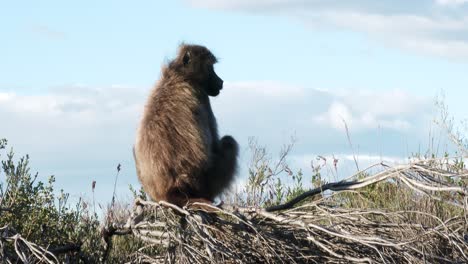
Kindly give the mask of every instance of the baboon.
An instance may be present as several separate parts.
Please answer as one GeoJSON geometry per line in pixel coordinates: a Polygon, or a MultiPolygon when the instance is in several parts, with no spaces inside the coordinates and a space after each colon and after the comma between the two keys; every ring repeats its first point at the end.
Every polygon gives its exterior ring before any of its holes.
{"type": "Polygon", "coordinates": [[[134,150],[134,155],[138,177],[144,189],[152,199],[158,201],[163,200],[181,206],[195,202],[212,203],[215,197],[228,187],[234,177],[237,166],[238,145],[232,136],[225,136],[219,139],[216,120],[211,108],[209,96],[217,96],[223,86],[223,80],[215,73],[213,65],[217,62],[216,58],[205,46],[181,44],[177,57],[162,68],[162,76],[154,89],[150,93],[137,134],[134,150]]]}

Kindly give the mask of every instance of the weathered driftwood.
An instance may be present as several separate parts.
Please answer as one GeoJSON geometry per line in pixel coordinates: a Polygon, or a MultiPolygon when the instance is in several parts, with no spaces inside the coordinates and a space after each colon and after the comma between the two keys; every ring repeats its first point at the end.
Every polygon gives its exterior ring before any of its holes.
{"type": "Polygon", "coordinates": [[[135,201],[134,212],[125,225],[110,224],[104,232],[109,239],[114,235],[133,235],[145,241],[147,245],[131,255],[131,262],[140,263],[320,263],[328,262],[335,263],[351,262],[384,263],[439,263],[468,262],[468,222],[467,205],[468,189],[459,183],[466,182],[468,172],[464,169],[453,170],[447,165],[439,163],[435,167],[433,161],[420,161],[412,164],[390,167],[380,163],[381,172],[359,179],[355,177],[335,183],[328,183],[319,188],[311,190],[283,205],[265,209],[240,207],[226,205],[222,208],[212,207],[217,213],[208,213],[188,208],[183,208],[164,202],[135,201]],[[337,198],[343,192],[354,192],[359,189],[383,181],[393,183],[414,192],[416,197],[443,204],[461,213],[445,220],[429,212],[410,210],[393,211],[380,208],[366,209],[347,208],[341,207],[337,198]],[[304,204],[305,198],[327,191],[321,199],[304,204]]]}

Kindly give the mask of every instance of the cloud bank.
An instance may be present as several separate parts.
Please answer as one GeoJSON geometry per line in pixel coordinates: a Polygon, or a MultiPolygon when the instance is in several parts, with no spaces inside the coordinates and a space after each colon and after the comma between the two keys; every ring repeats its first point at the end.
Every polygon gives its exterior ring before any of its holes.
{"type": "MultiPolygon", "coordinates": [[[[290,136],[295,135],[297,142],[292,154],[298,157],[306,157],[317,154],[323,155],[338,154],[343,156],[343,161],[351,153],[370,155],[380,152],[390,156],[405,156],[406,142],[423,143],[431,117],[432,99],[415,96],[400,90],[386,92],[358,90],[345,92],[336,92],[272,82],[240,82],[226,84],[220,96],[212,99],[213,108],[220,128],[220,134],[231,134],[239,141],[242,149],[242,167],[247,164],[247,143],[249,137],[256,137],[260,143],[267,146],[273,153],[290,140],[290,136]],[[344,129],[343,120],[347,123],[355,148],[351,151],[344,129]]],[[[66,190],[72,190],[77,194],[90,195],[92,181],[97,180],[97,199],[109,202],[112,191],[116,165],[120,163],[124,166],[119,179],[119,190],[126,193],[128,184],[137,185],[131,149],[133,144],[136,129],[149,89],[116,86],[104,87],[69,86],[51,89],[40,95],[25,95],[14,92],[0,92],[0,137],[6,137],[19,154],[30,154],[33,168],[45,176],[55,173],[58,185],[66,190]]]]}

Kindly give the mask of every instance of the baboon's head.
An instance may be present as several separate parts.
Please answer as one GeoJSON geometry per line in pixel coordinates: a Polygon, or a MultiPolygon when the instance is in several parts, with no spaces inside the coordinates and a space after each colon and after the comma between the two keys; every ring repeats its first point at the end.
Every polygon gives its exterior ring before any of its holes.
{"type": "Polygon", "coordinates": [[[194,45],[184,45],[186,44],[180,46],[179,52],[177,58],[169,64],[169,68],[176,71],[179,74],[183,76],[185,80],[204,90],[205,93],[211,96],[217,96],[222,88],[223,86],[223,80],[214,72],[214,65],[217,61],[216,57],[204,46],[194,45]]]}

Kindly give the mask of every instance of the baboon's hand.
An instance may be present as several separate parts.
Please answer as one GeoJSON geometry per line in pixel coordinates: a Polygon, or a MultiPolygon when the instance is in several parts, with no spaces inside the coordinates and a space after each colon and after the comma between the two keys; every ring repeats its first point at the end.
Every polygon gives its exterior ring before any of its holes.
{"type": "Polygon", "coordinates": [[[228,135],[221,138],[220,142],[220,146],[222,150],[228,150],[233,151],[237,153],[238,151],[238,144],[235,139],[231,136],[228,135]]]}

